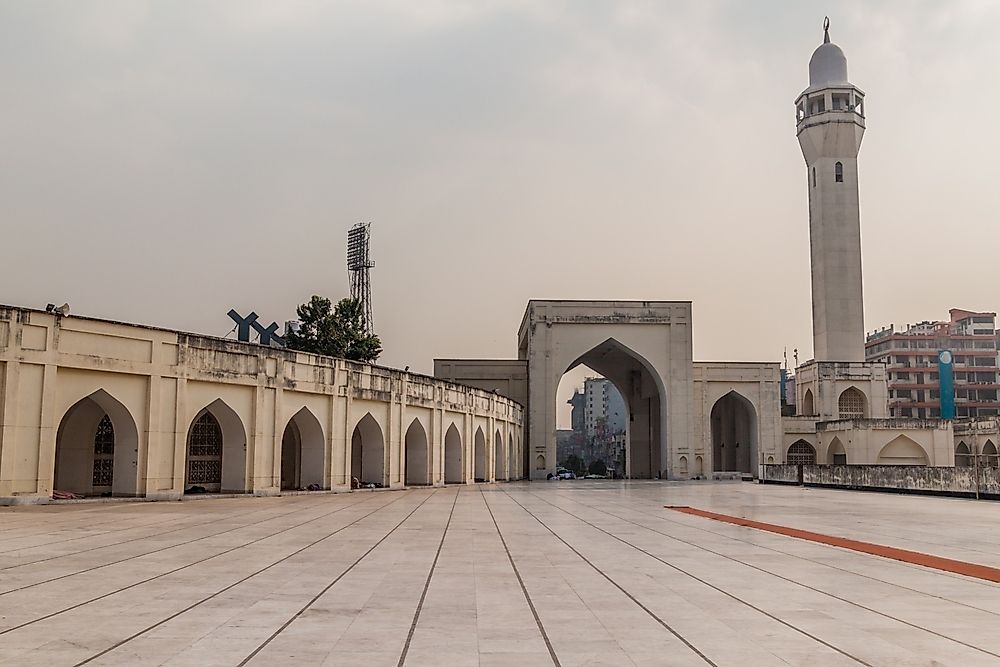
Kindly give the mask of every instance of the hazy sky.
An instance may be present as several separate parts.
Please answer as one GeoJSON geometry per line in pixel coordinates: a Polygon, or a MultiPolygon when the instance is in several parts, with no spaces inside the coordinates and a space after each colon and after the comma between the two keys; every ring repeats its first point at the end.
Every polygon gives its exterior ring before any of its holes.
{"type": "Polygon", "coordinates": [[[0,303],[39,307],[68,300],[74,312],[224,336],[230,306],[281,322],[314,292],[337,298],[348,293],[343,237],[355,221],[372,220],[375,321],[386,347],[382,363],[429,373],[434,356],[514,357],[516,330],[528,298],[677,299],[694,301],[694,354],[697,359],[779,361],[784,347],[811,356],[806,174],[794,133],[793,100],[807,84],[807,64],[829,13],[833,39],[846,50],[851,80],[866,92],[867,130],[860,167],[867,328],[947,316],[946,308],[998,309],[996,212],[1000,44],[1000,2],[986,0],[597,2],[400,0],[343,2],[272,0],[121,2],[9,0],[0,3],[0,216],[3,228],[0,303]]]}

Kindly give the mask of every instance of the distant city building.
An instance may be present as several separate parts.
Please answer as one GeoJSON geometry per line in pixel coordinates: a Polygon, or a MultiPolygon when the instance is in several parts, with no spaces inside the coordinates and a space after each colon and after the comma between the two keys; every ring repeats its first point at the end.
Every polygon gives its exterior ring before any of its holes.
{"type": "Polygon", "coordinates": [[[584,428],[589,438],[604,434],[624,433],[628,414],[623,397],[612,382],[604,378],[589,378],[585,380],[583,395],[584,403],[584,428]]]}
{"type": "Polygon", "coordinates": [[[579,389],[575,389],[573,396],[568,402],[571,407],[571,430],[582,434],[586,430],[585,407],[585,394],[581,393],[579,389]]]}
{"type": "Polygon", "coordinates": [[[951,350],[954,361],[955,404],[957,417],[974,417],[1000,414],[996,319],[996,313],[950,309],[950,321],[924,321],[897,332],[893,325],[869,334],[866,340],[866,357],[868,361],[885,363],[888,371],[889,411],[891,417],[939,418],[941,414],[940,390],[938,368],[938,351],[951,350]]]}

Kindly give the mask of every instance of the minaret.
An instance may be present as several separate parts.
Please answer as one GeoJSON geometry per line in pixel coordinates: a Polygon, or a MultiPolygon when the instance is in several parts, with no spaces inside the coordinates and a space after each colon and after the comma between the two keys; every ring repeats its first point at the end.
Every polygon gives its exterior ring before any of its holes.
{"type": "Polygon", "coordinates": [[[824,24],[824,43],[815,50],[809,64],[809,86],[796,100],[797,137],[808,169],[809,215],[811,257],[814,357],[816,361],[852,362],[865,360],[858,177],[857,158],[865,129],[863,92],[848,82],[847,61],[842,50],[830,41],[828,18],[824,24]]]}

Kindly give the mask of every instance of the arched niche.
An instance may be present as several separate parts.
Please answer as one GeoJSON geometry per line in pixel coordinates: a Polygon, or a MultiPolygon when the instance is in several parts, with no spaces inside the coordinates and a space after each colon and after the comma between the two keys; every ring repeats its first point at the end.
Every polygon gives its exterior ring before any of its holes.
{"type": "Polygon", "coordinates": [[[452,423],[446,432],[444,442],[444,471],[445,483],[465,483],[464,449],[460,432],[455,423],[452,423]]]}
{"type": "Polygon", "coordinates": [[[102,388],[81,399],[69,408],[61,420],[57,431],[56,448],[53,476],[54,490],[71,492],[83,496],[95,495],[138,496],[138,459],[139,437],[135,422],[127,407],[102,388]]]}
{"type": "Polygon", "coordinates": [[[418,419],[414,418],[410,424],[404,436],[405,464],[405,484],[410,485],[428,485],[432,483],[430,477],[429,454],[426,430],[418,419]]]}
{"type": "Polygon", "coordinates": [[[326,450],[323,429],[318,419],[308,408],[303,407],[290,419],[283,433],[281,449],[281,489],[307,489],[311,486],[325,489],[326,450]]]}
{"type": "Polygon", "coordinates": [[[383,487],[388,485],[385,468],[385,455],[386,451],[383,431],[371,413],[367,413],[357,424],[352,435],[352,475],[362,486],[371,485],[378,487],[383,487]]]}
{"type": "Polygon", "coordinates": [[[185,491],[192,491],[196,487],[208,492],[241,493],[248,491],[246,450],[247,440],[245,428],[238,414],[221,399],[216,399],[197,413],[188,431],[185,473],[185,491]]]}

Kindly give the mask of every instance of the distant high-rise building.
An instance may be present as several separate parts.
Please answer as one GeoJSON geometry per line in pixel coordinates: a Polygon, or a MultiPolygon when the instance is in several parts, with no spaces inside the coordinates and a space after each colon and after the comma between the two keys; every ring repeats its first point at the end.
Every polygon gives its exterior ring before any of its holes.
{"type": "Polygon", "coordinates": [[[940,380],[938,370],[938,351],[949,350],[953,354],[956,417],[974,417],[1000,414],[998,361],[997,350],[996,313],[950,309],[950,321],[927,321],[907,326],[899,332],[891,325],[867,336],[866,356],[869,361],[885,363],[888,371],[889,413],[893,417],[940,418],[940,380]]]}

